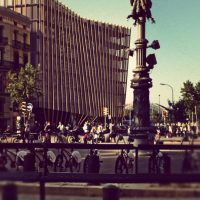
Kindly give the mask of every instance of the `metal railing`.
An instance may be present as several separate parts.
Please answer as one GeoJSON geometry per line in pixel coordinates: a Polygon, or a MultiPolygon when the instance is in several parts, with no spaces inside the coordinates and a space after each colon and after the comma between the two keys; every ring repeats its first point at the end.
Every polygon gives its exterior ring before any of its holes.
{"type": "Polygon", "coordinates": [[[177,183],[190,182],[200,182],[200,173],[184,174],[164,174],[148,174],[138,173],[138,163],[140,155],[140,152],[151,152],[163,150],[200,150],[200,145],[140,145],[137,147],[135,147],[131,144],[61,144],[51,144],[41,143],[43,144],[35,143],[0,143],[0,150],[9,149],[32,149],[39,148],[43,150],[44,167],[42,172],[12,172],[0,172],[0,181],[8,180],[17,181],[40,182],[40,200],[45,200],[45,183],[50,182],[78,182],[101,183],[169,183],[173,182],[177,183]],[[100,174],[96,173],[91,176],[79,173],[49,173],[48,168],[48,162],[47,155],[48,149],[64,149],[97,149],[101,150],[122,149],[131,150],[135,151],[135,174],[100,174]]]}

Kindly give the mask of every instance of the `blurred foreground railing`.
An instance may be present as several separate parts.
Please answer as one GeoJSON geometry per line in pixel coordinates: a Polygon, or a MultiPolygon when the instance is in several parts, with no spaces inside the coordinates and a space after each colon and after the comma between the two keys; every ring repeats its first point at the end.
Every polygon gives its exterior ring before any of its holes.
{"type": "MultiPolygon", "coordinates": [[[[40,200],[45,200],[45,183],[50,182],[74,182],[99,183],[169,183],[200,182],[200,173],[195,173],[189,174],[187,173],[183,174],[159,173],[154,173],[150,174],[146,173],[138,173],[138,160],[140,156],[140,153],[148,152],[149,153],[162,151],[169,150],[200,150],[200,145],[140,145],[137,147],[135,147],[131,144],[48,144],[44,143],[40,144],[34,143],[30,144],[14,143],[0,143],[0,151],[7,149],[32,149],[42,149],[43,154],[44,164],[43,171],[27,172],[0,172],[0,181],[12,181],[35,182],[40,182],[40,200]],[[91,177],[86,174],[78,173],[71,173],[48,172],[48,164],[47,155],[48,149],[63,149],[100,149],[104,150],[117,149],[127,149],[135,151],[135,174],[103,174],[93,173],[91,177]]],[[[154,164],[156,168],[156,164],[154,163],[154,164]]]]}

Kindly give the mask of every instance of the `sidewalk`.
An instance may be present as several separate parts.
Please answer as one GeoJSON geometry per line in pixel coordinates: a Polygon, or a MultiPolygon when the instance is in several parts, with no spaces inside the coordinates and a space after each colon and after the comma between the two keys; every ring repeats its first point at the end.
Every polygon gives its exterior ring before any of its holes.
{"type": "MultiPolygon", "coordinates": [[[[115,184],[120,190],[120,196],[125,198],[128,197],[136,197],[147,198],[152,197],[183,198],[189,198],[193,197],[194,198],[200,197],[200,184],[189,184],[185,183],[183,184],[162,184],[164,185],[158,184],[115,184]]],[[[102,190],[104,186],[109,184],[93,185],[89,185],[85,183],[46,183],[46,195],[55,196],[79,196],[84,198],[87,197],[102,197],[102,190]]],[[[39,184],[16,182],[17,188],[19,194],[28,194],[30,195],[39,194],[39,184]]],[[[0,184],[0,192],[2,191],[2,187],[5,182],[0,184]]]]}

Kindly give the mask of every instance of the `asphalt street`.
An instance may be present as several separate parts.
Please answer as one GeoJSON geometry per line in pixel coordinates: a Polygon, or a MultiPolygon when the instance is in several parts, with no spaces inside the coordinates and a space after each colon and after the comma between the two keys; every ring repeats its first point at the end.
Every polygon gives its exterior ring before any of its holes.
{"type": "MultiPolygon", "coordinates": [[[[114,172],[115,166],[115,162],[120,152],[120,150],[100,150],[101,159],[103,162],[101,163],[100,172],[101,173],[105,174],[108,173],[116,173],[114,172]]],[[[184,157],[185,152],[180,150],[178,151],[171,149],[169,150],[167,150],[167,152],[171,159],[171,173],[181,173],[182,165],[184,157]]],[[[150,152],[147,152],[147,153],[139,155],[138,164],[138,173],[148,173],[148,161],[150,156],[150,152]]],[[[86,150],[82,149],[81,150],[75,149],[79,151],[82,157],[81,168],[80,174],[81,173],[83,172],[83,166],[84,160],[87,155],[89,152],[89,150],[85,149],[86,150]]],[[[166,143],[180,143],[181,138],[162,138],[162,140],[166,143]]],[[[51,149],[57,156],[58,152],[58,151],[54,149],[51,149]]],[[[16,169],[8,169],[13,171],[16,169]]],[[[54,170],[50,168],[49,170],[51,171],[54,170]]],[[[198,140],[194,141],[196,142],[200,141],[198,140]]]]}
{"type": "MultiPolygon", "coordinates": [[[[118,150],[101,150],[100,153],[101,156],[100,173],[107,174],[115,173],[115,163],[120,151],[118,150]]],[[[184,157],[185,152],[183,151],[173,151],[171,150],[167,152],[171,159],[171,173],[181,173],[182,165],[184,157]]],[[[139,155],[138,162],[138,173],[148,173],[148,163],[150,155],[150,152],[147,152],[149,153],[139,155]]],[[[83,165],[85,157],[88,155],[88,150],[79,150],[77,149],[80,153],[82,157],[80,174],[81,173],[83,173],[83,165]]],[[[16,168],[10,168],[10,166],[8,162],[7,167],[9,168],[8,170],[12,171],[16,171],[16,168]]],[[[53,171],[53,167],[48,167],[49,171],[53,171]]],[[[55,152],[56,155],[58,153],[57,150],[53,149],[51,150],[55,152]]],[[[63,171],[70,172],[68,167],[67,169],[63,169],[65,170],[63,171]]],[[[39,156],[42,158],[42,155],[39,156]]]]}

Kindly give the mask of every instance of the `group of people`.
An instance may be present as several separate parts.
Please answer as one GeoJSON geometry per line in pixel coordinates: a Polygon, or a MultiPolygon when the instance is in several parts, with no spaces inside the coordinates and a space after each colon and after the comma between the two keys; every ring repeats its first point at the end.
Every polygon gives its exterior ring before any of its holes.
{"type": "Polygon", "coordinates": [[[196,126],[195,128],[194,124],[188,123],[190,122],[186,123],[177,122],[177,123],[158,124],[155,126],[159,127],[161,134],[165,136],[166,137],[179,136],[177,137],[184,136],[189,133],[191,134],[195,134],[196,132],[196,126]]]}
{"type": "MultiPolygon", "coordinates": [[[[34,121],[34,123],[30,123],[24,124],[24,126],[20,131],[18,134],[22,137],[24,142],[29,142],[35,140],[40,140],[40,142],[51,143],[51,136],[53,135],[58,137],[60,136],[64,137],[63,136],[67,137],[68,135],[73,134],[74,137],[76,137],[76,142],[77,142],[81,139],[82,139],[84,143],[88,143],[111,142],[117,143],[122,140],[125,144],[124,135],[124,134],[120,132],[120,128],[119,124],[115,124],[111,122],[108,124],[104,124],[100,122],[93,122],[85,121],[84,124],[80,125],[76,125],[72,126],[69,122],[65,124],[60,121],[59,120],[58,124],[52,123],[50,121],[46,121],[43,125],[38,122],[39,121],[34,121]]],[[[6,130],[10,132],[9,126],[6,130]]]]}
{"type": "Polygon", "coordinates": [[[123,141],[125,144],[125,141],[123,135],[119,130],[119,127],[111,122],[107,125],[108,124],[104,125],[101,123],[94,123],[90,124],[87,120],[83,126],[84,134],[83,139],[85,144],[86,143],[89,141],[91,141],[91,143],[106,142],[111,142],[118,143],[119,141],[123,141]],[[107,137],[105,136],[106,134],[107,136],[107,137]]]}
{"type": "MultiPolygon", "coordinates": [[[[86,144],[89,143],[94,143],[105,142],[106,140],[112,142],[117,143],[122,140],[125,144],[125,141],[123,135],[119,130],[119,125],[114,125],[116,124],[111,123],[104,125],[103,123],[99,122],[93,122],[85,121],[85,122],[82,126],[80,125],[75,125],[74,127],[69,124],[65,125],[60,121],[56,127],[56,132],[58,136],[63,135],[65,136],[71,133],[73,133],[74,137],[76,137],[76,141],[78,142],[80,140],[79,135],[81,135],[84,143],[86,144]]],[[[44,127],[44,133],[48,134],[48,133],[52,132],[52,128],[49,122],[48,121],[44,127]]]]}
{"type": "Polygon", "coordinates": [[[99,143],[97,142],[102,141],[102,143],[105,139],[103,134],[108,130],[104,127],[103,127],[102,123],[95,124],[95,123],[90,124],[88,121],[86,121],[83,126],[84,135],[83,136],[83,140],[85,144],[90,141],[93,143],[99,143]]]}

